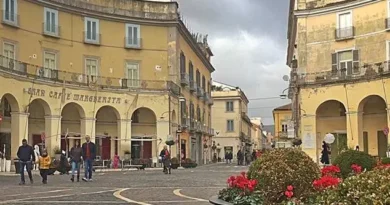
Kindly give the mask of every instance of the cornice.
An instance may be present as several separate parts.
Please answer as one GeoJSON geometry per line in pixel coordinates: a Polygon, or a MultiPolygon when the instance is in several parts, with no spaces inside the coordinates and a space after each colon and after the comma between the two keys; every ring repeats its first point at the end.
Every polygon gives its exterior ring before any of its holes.
{"type": "Polygon", "coordinates": [[[191,34],[182,21],[180,20],[178,14],[176,19],[150,19],[120,15],[111,13],[107,13],[69,6],[70,5],[65,5],[55,2],[50,2],[47,0],[24,0],[32,3],[37,4],[45,7],[45,6],[66,12],[71,13],[82,16],[97,17],[95,18],[111,21],[122,22],[127,23],[132,22],[138,24],[144,25],[163,26],[173,26],[177,28],[191,48],[192,48],[198,57],[211,73],[215,71],[215,69],[210,62],[203,53],[193,38],[191,34]]]}
{"type": "Polygon", "coordinates": [[[343,4],[339,4],[331,6],[327,6],[320,8],[311,9],[301,10],[294,11],[294,16],[298,17],[307,16],[312,16],[321,15],[339,12],[339,11],[351,9],[360,7],[379,2],[384,0],[359,0],[357,1],[347,2],[343,4]]]}

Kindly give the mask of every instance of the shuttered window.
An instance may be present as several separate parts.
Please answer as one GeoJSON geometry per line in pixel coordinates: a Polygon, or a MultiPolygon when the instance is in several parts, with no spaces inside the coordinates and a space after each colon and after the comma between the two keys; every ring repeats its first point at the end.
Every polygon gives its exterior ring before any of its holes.
{"type": "Polygon", "coordinates": [[[332,61],[332,75],[340,75],[342,76],[356,74],[360,72],[360,63],[359,50],[351,50],[349,51],[344,51],[336,53],[332,53],[331,59],[332,61]]]}

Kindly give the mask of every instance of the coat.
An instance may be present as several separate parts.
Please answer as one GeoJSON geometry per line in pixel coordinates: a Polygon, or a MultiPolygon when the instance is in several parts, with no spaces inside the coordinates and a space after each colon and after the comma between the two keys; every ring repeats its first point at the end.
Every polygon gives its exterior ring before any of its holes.
{"type": "Polygon", "coordinates": [[[82,148],[82,152],[83,160],[88,160],[86,159],[94,160],[96,156],[96,147],[94,143],[92,142],[86,143],[88,142],[84,143],[83,142],[82,148]],[[86,155],[87,153],[87,146],[89,146],[90,155],[89,159],[86,155]]]}
{"type": "Polygon", "coordinates": [[[39,165],[39,169],[49,169],[51,164],[51,160],[50,156],[45,156],[47,157],[40,156],[38,161],[39,165]]]}

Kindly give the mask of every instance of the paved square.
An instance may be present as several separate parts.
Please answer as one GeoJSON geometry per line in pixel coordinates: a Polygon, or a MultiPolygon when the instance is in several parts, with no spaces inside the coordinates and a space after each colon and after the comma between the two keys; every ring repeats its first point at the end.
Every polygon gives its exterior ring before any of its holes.
{"type": "Polygon", "coordinates": [[[220,164],[212,164],[198,167],[194,169],[174,170],[171,175],[164,175],[161,170],[145,171],[101,172],[94,173],[93,182],[70,182],[70,175],[61,175],[50,176],[46,185],[42,185],[40,176],[34,175],[34,184],[27,183],[23,186],[17,185],[20,179],[19,175],[11,176],[0,176],[0,204],[70,204],[74,205],[79,204],[134,204],[145,205],[192,204],[207,205],[210,197],[217,194],[220,189],[226,187],[226,179],[233,174],[238,174],[242,171],[247,170],[247,167],[239,167],[234,165],[220,164]]]}

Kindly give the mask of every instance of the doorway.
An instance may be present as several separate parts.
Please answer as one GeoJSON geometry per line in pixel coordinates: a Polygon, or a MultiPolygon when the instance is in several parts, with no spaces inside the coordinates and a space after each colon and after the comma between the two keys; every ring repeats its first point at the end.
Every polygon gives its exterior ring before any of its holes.
{"type": "Polygon", "coordinates": [[[11,133],[0,133],[0,151],[3,152],[5,147],[5,153],[4,158],[5,156],[6,160],[11,160],[11,133]]]}
{"type": "Polygon", "coordinates": [[[368,132],[364,131],[366,132],[363,132],[363,145],[364,151],[367,155],[369,150],[368,146],[369,148],[368,143],[368,132]]]}
{"type": "Polygon", "coordinates": [[[331,147],[331,161],[335,160],[336,157],[343,151],[348,149],[347,142],[347,134],[345,133],[331,133],[335,136],[335,140],[333,144],[332,142],[330,149],[331,147]]]}
{"type": "Polygon", "coordinates": [[[387,141],[387,137],[384,133],[383,131],[379,131],[377,132],[378,148],[378,156],[381,157],[386,157],[387,147],[388,142],[387,141]]]}
{"type": "Polygon", "coordinates": [[[101,153],[101,158],[102,160],[106,160],[111,159],[111,137],[103,137],[102,140],[102,144],[101,149],[102,149],[101,153]]]}

